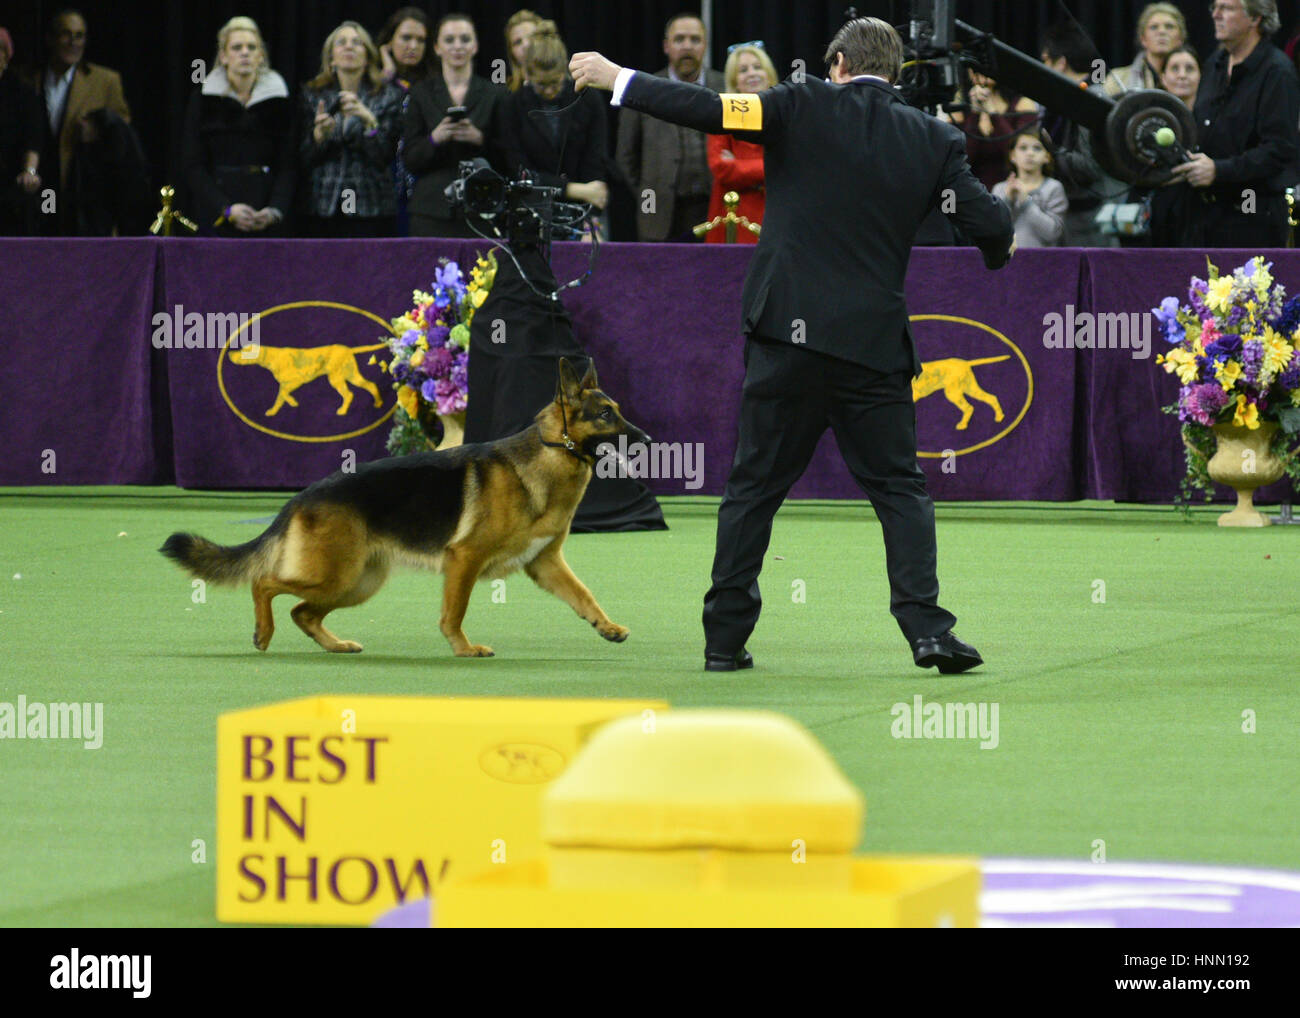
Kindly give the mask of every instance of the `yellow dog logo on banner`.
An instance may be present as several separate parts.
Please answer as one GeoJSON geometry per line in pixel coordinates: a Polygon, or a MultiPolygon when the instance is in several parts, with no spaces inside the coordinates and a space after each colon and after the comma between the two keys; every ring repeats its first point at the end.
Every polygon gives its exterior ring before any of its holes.
{"type": "MultiPolygon", "coordinates": [[[[296,434],[272,429],[254,418],[256,409],[242,410],[227,388],[224,368],[227,361],[240,367],[260,366],[270,373],[279,389],[271,406],[261,410],[260,417],[275,417],[286,404],[293,409],[300,405],[294,393],[309,383],[323,378],[338,395],[340,403],[334,411],[337,416],[347,416],[355,399],[354,387],[369,394],[377,412],[384,404],[384,395],[380,386],[363,374],[357,358],[360,354],[386,350],[386,343],[351,346],[337,343],[313,347],[268,346],[262,343],[239,343],[241,327],[223,346],[217,362],[217,380],[223,398],[230,410],[249,427],[285,440],[304,442],[329,442],[355,437],[377,428],[391,417],[397,407],[395,402],[373,422],[345,433],[319,436],[296,434]]],[[[336,310],[359,315],[381,326],[385,333],[392,333],[390,323],[365,309],[330,301],[301,301],[275,306],[259,313],[261,321],[279,312],[308,308],[336,310]]],[[[318,387],[320,396],[326,394],[323,387],[318,387]]]]}
{"type": "Polygon", "coordinates": [[[1021,350],[1006,335],[987,325],[964,317],[940,314],[911,315],[910,322],[936,321],[973,328],[1005,345],[1011,352],[986,357],[968,358],[946,358],[922,362],[922,373],[912,380],[913,400],[917,403],[936,392],[942,392],[946,400],[960,412],[960,418],[951,426],[958,432],[967,431],[977,408],[969,401],[974,400],[989,407],[996,423],[1002,423],[1006,417],[1002,402],[998,395],[986,390],[976,377],[975,368],[1015,360],[1024,374],[1026,388],[1023,405],[1013,419],[995,435],[965,448],[939,451],[918,451],[917,456],[924,458],[941,458],[974,452],[998,442],[1018,426],[1026,415],[1033,398],[1034,382],[1029,363],[1021,350]]]}
{"type": "Polygon", "coordinates": [[[366,346],[351,348],[339,344],[310,348],[276,348],[263,345],[243,347],[230,356],[232,363],[242,365],[256,364],[269,370],[280,388],[275,403],[265,413],[266,417],[275,415],[285,403],[297,408],[298,404],[291,394],[303,385],[323,375],[343,400],[336,415],[345,415],[354,399],[349,383],[372,394],[375,407],[381,407],[383,401],[377,386],[362,375],[356,360],[356,355],[388,348],[385,343],[366,346]]]}

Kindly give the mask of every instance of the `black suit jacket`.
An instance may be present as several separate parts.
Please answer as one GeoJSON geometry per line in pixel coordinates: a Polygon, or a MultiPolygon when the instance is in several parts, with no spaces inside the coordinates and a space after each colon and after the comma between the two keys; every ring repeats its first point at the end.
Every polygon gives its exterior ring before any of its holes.
{"type": "Polygon", "coordinates": [[[767,199],[762,231],[743,291],[743,332],[789,342],[885,372],[921,369],[908,323],[903,283],[917,229],[931,209],[937,207],[981,249],[986,267],[999,268],[1007,263],[1014,230],[1008,209],[971,174],[961,131],[905,104],[890,85],[870,79],[839,86],[812,78],[802,83],[785,82],[760,94],[761,128],[740,132],[724,120],[723,99],[711,90],[637,72],[626,88],[621,104],[659,118],[712,133],[725,132],[764,145],[767,199]]]}
{"type": "Polygon", "coordinates": [[[402,160],[416,181],[408,207],[409,212],[446,220],[453,219],[453,212],[445,197],[445,188],[458,177],[460,161],[481,157],[492,160],[497,149],[494,140],[499,130],[500,103],[507,94],[503,88],[477,75],[471,78],[464,102],[467,117],[484,135],[485,143],[482,148],[461,142],[433,145],[430,134],[453,104],[442,74],[436,74],[412,86],[404,118],[402,160]]]}
{"type": "Polygon", "coordinates": [[[501,167],[511,179],[516,179],[521,169],[532,171],[533,178],[544,185],[563,188],[569,182],[583,183],[610,180],[606,168],[607,131],[606,106],[595,91],[585,91],[575,97],[571,81],[567,83],[554,104],[545,105],[528,84],[504,99],[501,106],[498,139],[501,167]]]}

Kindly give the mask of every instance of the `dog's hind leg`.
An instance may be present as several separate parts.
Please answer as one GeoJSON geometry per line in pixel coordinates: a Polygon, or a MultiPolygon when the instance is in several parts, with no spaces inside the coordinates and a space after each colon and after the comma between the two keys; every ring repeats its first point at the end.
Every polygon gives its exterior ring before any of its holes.
{"type": "Polygon", "coordinates": [[[379,389],[368,379],[364,376],[353,358],[351,365],[351,371],[346,380],[352,384],[370,393],[373,398],[375,407],[381,407],[383,401],[379,389]]]}
{"type": "Polygon", "coordinates": [[[975,381],[966,390],[967,395],[986,404],[992,408],[995,414],[995,420],[1001,422],[1005,415],[998,398],[982,389],[975,381]]]}
{"type": "Polygon", "coordinates": [[[272,609],[272,598],[283,591],[273,579],[264,577],[254,581],[252,588],[255,612],[255,628],[253,642],[256,649],[265,652],[274,633],[274,623],[272,609]]]}
{"type": "Polygon", "coordinates": [[[336,410],[336,414],[341,416],[346,414],[354,398],[351,390],[344,379],[336,375],[331,374],[328,379],[330,385],[341,396],[342,400],[340,407],[336,410]]]}
{"type": "Polygon", "coordinates": [[[362,645],[355,641],[340,639],[323,625],[323,618],[334,609],[362,603],[374,594],[385,582],[389,569],[389,562],[381,555],[372,555],[351,587],[340,593],[335,593],[327,603],[322,599],[321,592],[317,591],[314,595],[303,593],[305,599],[293,609],[291,615],[296,624],[326,650],[335,653],[356,653],[362,650],[362,645]]]}
{"type": "Polygon", "coordinates": [[[595,627],[601,636],[613,642],[623,642],[627,637],[630,630],[611,621],[600,607],[588,589],[573,573],[564,559],[560,548],[552,544],[524,568],[526,572],[542,589],[555,595],[568,604],[585,620],[595,627]]]}
{"type": "Polygon", "coordinates": [[[323,626],[323,618],[332,608],[315,605],[303,600],[291,610],[291,616],[296,624],[326,650],[335,653],[358,653],[363,649],[361,644],[350,640],[341,640],[323,626]]]}
{"type": "Polygon", "coordinates": [[[470,643],[462,628],[462,624],[472,589],[483,567],[483,559],[466,548],[449,548],[445,550],[443,558],[444,586],[440,629],[457,657],[491,657],[494,653],[490,647],[470,643]]]}

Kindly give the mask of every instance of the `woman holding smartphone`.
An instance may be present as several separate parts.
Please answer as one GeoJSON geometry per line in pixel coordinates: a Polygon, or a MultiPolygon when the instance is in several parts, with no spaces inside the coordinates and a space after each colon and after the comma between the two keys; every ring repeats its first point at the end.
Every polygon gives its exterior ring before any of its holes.
{"type": "Polygon", "coordinates": [[[474,23],[468,15],[457,13],[445,15],[436,28],[434,51],[441,64],[441,72],[413,86],[405,116],[403,158],[416,182],[409,206],[411,234],[415,236],[473,237],[461,211],[452,209],[444,194],[446,187],[457,178],[460,161],[480,157],[490,157],[490,141],[496,129],[504,89],[473,73],[473,60],[478,48],[474,23]]]}

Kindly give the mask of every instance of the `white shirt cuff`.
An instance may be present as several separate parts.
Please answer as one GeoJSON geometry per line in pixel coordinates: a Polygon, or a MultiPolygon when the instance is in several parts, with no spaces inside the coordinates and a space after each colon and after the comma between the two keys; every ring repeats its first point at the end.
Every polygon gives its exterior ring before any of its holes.
{"type": "Polygon", "coordinates": [[[617,74],[612,92],[610,103],[613,106],[620,106],[626,89],[633,76],[636,72],[631,68],[623,67],[617,74]]]}

